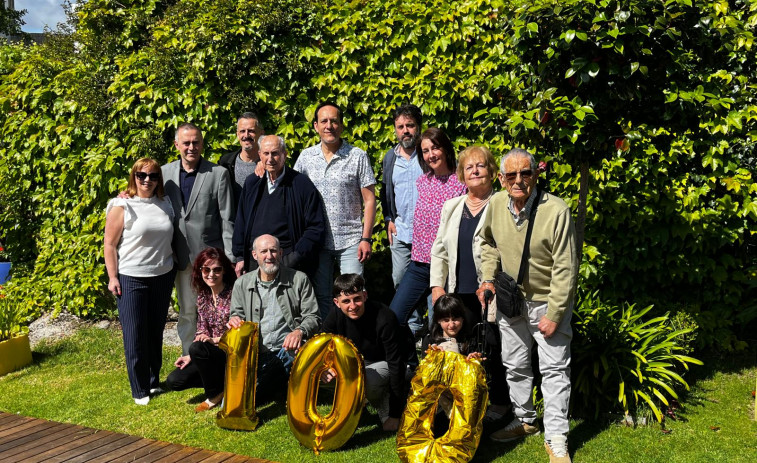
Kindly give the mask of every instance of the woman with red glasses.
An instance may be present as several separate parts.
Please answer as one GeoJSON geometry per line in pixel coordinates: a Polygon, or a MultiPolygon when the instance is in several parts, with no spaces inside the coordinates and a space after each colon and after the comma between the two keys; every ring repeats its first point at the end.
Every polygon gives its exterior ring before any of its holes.
{"type": "Polygon", "coordinates": [[[173,390],[182,390],[190,388],[203,387],[207,398],[195,408],[196,412],[206,411],[219,405],[223,397],[226,354],[218,345],[221,337],[226,330],[229,317],[232,290],[236,277],[233,265],[220,248],[206,248],[196,258],[193,265],[192,286],[197,294],[197,326],[195,339],[188,349],[188,355],[179,357],[175,363],[176,368],[166,379],[167,386],[173,390]]]}
{"type": "Polygon", "coordinates": [[[108,289],[117,299],[119,317],[122,327],[127,370],[133,399],[137,405],[148,405],[151,394],[159,393],[159,375],[162,362],[162,349],[163,335],[174,279],[174,262],[172,245],[174,214],[169,198],[165,195],[160,166],[154,159],[143,158],[136,161],[131,170],[127,188],[128,198],[114,198],[107,204],[104,245],[104,257],[109,280],[108,289]]]}

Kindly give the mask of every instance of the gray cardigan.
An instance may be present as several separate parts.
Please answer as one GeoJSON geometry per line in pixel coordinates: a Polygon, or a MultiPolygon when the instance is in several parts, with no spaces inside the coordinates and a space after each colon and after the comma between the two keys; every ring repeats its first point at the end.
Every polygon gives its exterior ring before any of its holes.
{"type": "MultiPolygon", "coordinates": [[[[319,331],[321,323],[317,301],[312,287],[305,273],[281,266],[277,277],[278,281],[275,289],[278,303],[288,327],[293,331],[298,328],[302,330],[304,338],[308,338],[319,331]]],[[[257,292],[258,270],[243,274],[234,284],[231,301],[230,316],[238,316],[244,320],[259,323],[261,314],[261,298],[257,292]]]]}

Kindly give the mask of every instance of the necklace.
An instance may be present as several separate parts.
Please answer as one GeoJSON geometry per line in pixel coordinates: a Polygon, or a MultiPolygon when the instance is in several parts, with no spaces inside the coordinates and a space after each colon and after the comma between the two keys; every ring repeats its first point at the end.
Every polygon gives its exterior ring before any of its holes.
{"type": "Polygon", "coordinates": [[[480,198],[471,198],[470,194],[468,194],[465,201],[468,208],[473,215],[474,215],[484,207],[489,201],[493,193],[492,189],[485,198],[478,199],[480,198]]]}

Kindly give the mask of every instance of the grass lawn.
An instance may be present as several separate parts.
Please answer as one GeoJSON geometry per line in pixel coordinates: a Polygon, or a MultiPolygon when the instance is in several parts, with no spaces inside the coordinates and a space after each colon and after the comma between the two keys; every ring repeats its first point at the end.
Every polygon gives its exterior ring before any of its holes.
{"type": "MultiPolygon", "coordinates": [[[[377,430],[377,417],[372,413],[364,413],[355,435],[342,449],[317,456],[299,445],[289,431],[284,406],[274,403],[257,407],[261,423],[255,432],[247,433],[224,430],[215,425],[213,412],[194,414],[194,406],[203,399],[201,390],[167,393],[154,398],[147,407],[136,406],[131,399],[124,365],[120,331],[92,329],[85,330],[57,344],[39,346],[34,353],[34,365],[0,378],[0,410],[214,450],[231,452],[283,462],[356,462],[397,461],[394,436],[377,430]]],[[[744,358],[726,361],[713,359],[707,365],[717,364],[720,371],[701,368],[676,422],[667,421],[667,435],[656,425],[634,429],[604,422],[573,420],[570,446],[575,462],[757,462],[757,424],[754,420],[754,400],[751,393],[755,388],[757,362],[752,354],[744,358]]],[[[496,444],[483,439],[474,461],[529,462],[548,460],[540,437],[533,436],[523,441],[509,444],[496,444]]],[[[165,349],[163,377],[170,371],[179,349],[165,349]]]]}

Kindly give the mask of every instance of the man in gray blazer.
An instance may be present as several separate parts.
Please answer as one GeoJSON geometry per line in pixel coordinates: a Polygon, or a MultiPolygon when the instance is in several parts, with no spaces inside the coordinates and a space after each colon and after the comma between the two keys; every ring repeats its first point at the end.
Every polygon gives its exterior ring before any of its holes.
{"type": "Polygon", "coordinates": [[[162,172],[166,194],[171,200],[178,223],[174,226],[174,248],[177,260],[177,273],[175,283],[180,310],[177,329],[182,345],[184,355],[188,355],[188,348],[195,338],[197,316],[196,297],[191,286],[192,265],[196,256],[205,248],[212,247],[222,249],[233,262],[232,243],[234,212],[233,205],[233,197],[228,170],[202,158],[203,146],[203,139],[201,130],[193,124],[185,123],[176,128],[175,145],[180,154],[180,159],[162,166],[162,172]]]}

